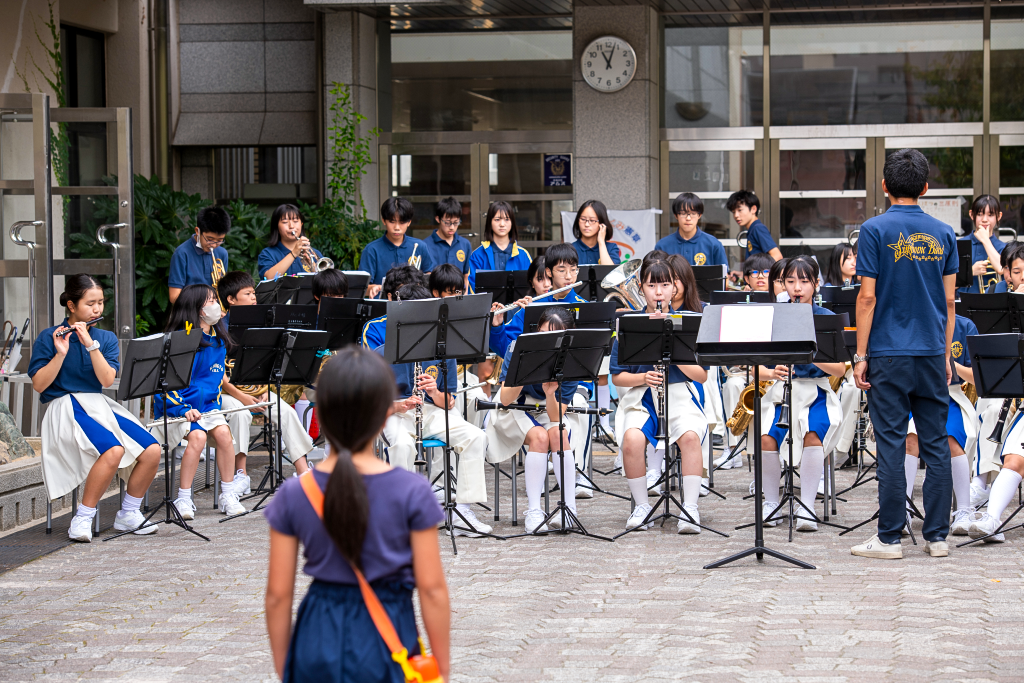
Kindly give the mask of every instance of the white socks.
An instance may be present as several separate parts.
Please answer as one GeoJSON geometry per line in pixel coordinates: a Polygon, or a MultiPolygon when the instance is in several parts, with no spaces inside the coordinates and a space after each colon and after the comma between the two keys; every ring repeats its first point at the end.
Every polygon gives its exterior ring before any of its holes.
{"type": "MultiPolygon", "coordinates": [[[[179,488],[177,498],[182,499],[192,499],[192,488],[179,488]]],[[[223,481],[222,484],[223,487],[223,481]]]]}
{"type": "Polygon", "coordinates": [[[814,510],[818,485],[822,477],[824,469],[824,452],[822,446],[805,446],[802,452],[800,468],[800,479],[801,483],[800,500],[807,509],[814,510]]]}
{"type": "MultiPolygon", "coordinates": [[[[905,457],[906,498],[912,499],[915,485],[916,475],[919,468],[919,458],[908,454],[905,457]]],[[[909,510],[909,501],[906,505],[909,510]]]]}
{"type": "Polygon", "coordinates": [[[774,451],[762,450],[762,480],[765,502],[773,506],[777,506],[779,502],[779,491],[781,483],[781,464],[779,458],[779,451],[774,451]]]}
{"type": "MultiPolygon", "coordinates": [[[[610,408],[610,389],[607,383],[605,386],[597,385],[597,407],[606,409],[610,408]]],[[[610,421],[610,415],[602,415],[600,418],[600,425],[607,431],[611,432],[610,421]]]]}
{"type": "Polygon", "coordinates": [[[992,485],[988,505],[988,513],[997,520],[1000,520],[1002,514],[1012,499],[1022,480],[1022,476],[1012,469],[1002,468],[992,485]]]}
{"type": "Polygon", "coordinates": [[[956,499],[957,511],[970,511],[970,469],[967,455],[965,454],[951,458],[951,465],[953,488],[956,499]]]}
{"type": "Polygon", "coordinates": [[[525,485],[528,501],[528,509],[535,510],[541,510],[540,502],[546,476],[548,458],[546,453],[532,452],[526,454],[524,461],[524,473],[525,485]]]}
{"type": "Polygon", "coordinates": [[[699,501],[701,485],[701,477],[698,475],[682,475],[682,481],[683,499],[684,507],[691,508],[696,508],[699,501]]]}
{"type": "Polygon", "coordinates": [[[662,449],[655,449],[653,453],[648,452],[648,461],[647,472],[655,472],[659,476],[661,475],[665,458],[665,451],[662,449]]]}
{"type": "Polygon", "coordinates": [[[132,497],[126,490],[122,502],[122,511],[127,512],[137,511],[141,508],[142,498],[132,497]]]}
{"type": "Polygon", "coordinates": [[[631,479],[627,478],[627,483],[635,504],[638,506],[643,504],[647,504],[648,499],[647,488],[647,475],[631,479]]]}
{"type": "Polygon", "coordinates": [[[95,517],[97,512],[97,508],[92,507],[88,507],[83,504],[79,504],[78,508],[75,515],[76,516],[91,518],[95,517]]]}
{"type": "Polygon", "coordinates": [[[553,452],[550,456],[554,466],[555,478],[560,488],[565,488],[565,498],[567,507],[571,510],[576,511],[575,487],[576,476],[574,452],[570,450],[564,450],[564,474],[560,474],[559,469],[560,456],[557,452],[553,452]]]}

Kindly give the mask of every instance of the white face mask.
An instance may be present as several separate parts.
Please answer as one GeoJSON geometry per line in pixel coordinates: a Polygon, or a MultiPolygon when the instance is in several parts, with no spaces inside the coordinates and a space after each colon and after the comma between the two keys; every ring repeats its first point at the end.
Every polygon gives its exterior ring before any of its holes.
{"type": "Polygon", "coordinates": [[[203,307],[201,314],[202,321],[209,325],[214,325],[222,319],[223,313],[219,304],[215,303],[211,303],[203,307]]]}

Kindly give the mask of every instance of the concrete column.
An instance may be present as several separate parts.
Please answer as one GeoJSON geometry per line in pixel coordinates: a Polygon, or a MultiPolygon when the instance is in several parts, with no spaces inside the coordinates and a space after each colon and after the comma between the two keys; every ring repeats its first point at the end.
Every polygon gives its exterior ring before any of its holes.
{"type": "Polygon", "coordinates": [[[635,210],[660,206],[659,138],[660,134],[660,34],[657,11],[649,6],[575,6],[573,20],[574,177],[574,197],[576,205],[590,199],[599,199],[612,209],[635,210]],[[583,79],[579,64],[581,52],[588,42],[603,35],[613,35],[628,42],[636,50],[637,70],[633,82],[616,93],[600,93],[591,88],[583,79]]]}
{"type": "MultiPolygon", "coordinates": [[[[361,125],[360,133],[366,135],[371,129],[380,125],[378,109],[378,70],[377,23],[375,19],[362,13],[344,11],[324,14],[323,27],[324,121],[322,134],[324,138],[325,176],[332,160],[329,129],[332,119],[330,108],[333,98],[329,92],[335,82],[351,86],[354,108],[368,119],[361,125]]],[[[360,184],[359,191],[371,218],[377,218],[381,200],[379,196],[377,143],[375,139],[370,146],[373,163],[367,168],[360,184]]]]}
{"type": "Polygon", "coordinates": [[[123,0],[116,4],[118,32],[106,36],[106,90],[106,106],[111,107],[130,107],[132,111],[133,160],[135,173],[148,177],[153,173],[151,137],[152,122],[150,97],[149,26],[146,3],[123,0]]]}

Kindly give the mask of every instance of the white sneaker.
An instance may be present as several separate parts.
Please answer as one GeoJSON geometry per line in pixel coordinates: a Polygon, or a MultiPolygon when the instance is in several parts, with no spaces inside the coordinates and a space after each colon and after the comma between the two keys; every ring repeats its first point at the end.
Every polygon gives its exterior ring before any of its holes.
{"type": "MultiPolygon", "coordinates": [[[[986,537],[996,531],[1000,525],[1000,521],[986,512],[984,513],[976,513],[973,517],[968,532],[970,537],[976,539],[986,537]]],[[[1005,542],[1004,533],[1000,533],[985,539],[987,543],[1005,542]]]]}
{"type": "MultiPolygon", "coordinates": [[[[480,521],[470,507],[459,511],[472,528],[483,533],[491,533],[492,527],[480,521]]],[[[455,536],[464,536],[475,537],[480,534],[465,530],[455,529],[455,536]]],[[[456,526],[462,526],[466,524],[457,514],[453,518],[453,524],[456,526]]]]}
{"type": "Polygon", "coordinates": [[[774,527],[778,525],[779,521],[779,515],[776,513],[776,517],[769,520],[769,516],[774,511],[778,504],[776,503],[763,502],[762,507],[762,518],[763,522],[762,526],[767,527],[774,527]]]}
{"type": "Polygon", "coordinates": [[[549,474],[553,474],[554,472],[554,466],[553,462],[549,459],[547,465],[549,474]]]}
{"type": "Polygon", "coordinates": [[[657,496],[661,494],[661,486],[658,482],[661,477],[661,473],[655,470],[648,470],[646,475],[647,481],[648,496],[657,496]]]}
{"type": "Polygon", "coordinates": [[[957,536],[964,536],[968,535],[974,509],[963,509],[956,512],[951,526],[951,534],[957,536]]]}
{"type": "Polygon", "coordinates": [[[754,495],[755,493],[755,486],[756,482],[755,481],[751,481],[749,485],[748,490],[750,495],[754,495]]]}
{"type": "Polygon", "coordinates": [[[990,493],[990,488],[984,488],[980,478],[976,477],[972,480],[970,489],[971,507],[977,509],[987,504],[990,493]]]}
{"type": "Polygon", "coordinates": [[[626,522],[626,529],[631,530],[635,528],[645,530],[649,528],[650,524],[642,524],[652,509],[652,506],[646,503],[641,503],[636,506],[626,522]]]}
{"type": "Polygon", "coordinates": [[[709,487],[710,482],[708,478],[701,478],[701,488],[699,494],[700,497],[704,497],[708,496],[710,492],[709,487]]]}
{"type": "Polygon", "coordinates": [[[113,528],[117,531],[128,531],[132,530],[135,534],[142,535],[157,533],[158,527],[157,523],[148,525],[144,528],[139,529],[145,522],[145,517],[139,510],[135,510],[128,512],[121,510],[116,513],[113,528]]]}
{"type": "Polygon", "coordinates": [[[948,545],[946,541],[925,541],[923,551],[933,557],[948,557],[948,545]]]}
{"type": "Polygon", "coordinates": [[[179,497],[172,503],[185,521],[193,520],[195,516],[196,506],[191,498],[183,498],[179,497]]]}
{"type": "Polygon", "coordinates": [[[797,514],[795,527],[797,531],[806,532],[815,532],[818,530],[818,526],[815,520],[805,516],[802,514],[797,514]]]}
{"type": "Polygon", "coordinates": [[[623,455],[621,450],[616,456],[613,462],[613,469],[623,468],[623,455]]]}
{"type": "Polygon", "coordinates": [[[696,523],[691,523],[683,514],[677,523],[677,533],[682,534],[700,534],[702,530],[699,525],[700,521],[699,509],[695,506],[684,506],[685,510],[694,521],[696,523]]]}
{"type": "Polygon", "coordinates": [[[251,493],[251,479],[249,475],[241,472],[236,472],[233,481],[235,492],[240,495],[251,493]]]}
{"type": "Polygon", "coordinates": [[[239,502],[237,493],[233,490],[227,491],[222,491],[218,499],[220,509],[226,515],[231,516],[241,514],[246,512],[246,508],[239,502]]]}
{"type": "Polygon", "coordinates": [[[86,543],[91,542],[92,536],[92,530],[93,518],[79,515],[75,515],[71,521],[69,529],[69,538],[74,541],[86,543]]]}
{"type": "Polygon", "coordinates": [[[542,532],[550,531],[547,525],[542,523],[546,515],[540,509],[528,509],[525,514],[525,525],[527,533],[542,532]]]}
{"type": "Polygon", "coordinates": [[[864,543],[851,548],[851,555],[877,559],[903,559],[901,543],[886,544],[880,541],[877,534],[864,543]]]}

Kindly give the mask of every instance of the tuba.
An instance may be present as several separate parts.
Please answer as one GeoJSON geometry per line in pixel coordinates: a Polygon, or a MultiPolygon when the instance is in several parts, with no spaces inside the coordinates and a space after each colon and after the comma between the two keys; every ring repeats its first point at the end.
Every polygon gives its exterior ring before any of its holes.
{"type": "Polygon", "coordinates": [[[642,259],[637,258],[628,260],[617,267],[606,275],[600,284],[603,289],[614,290],[605,297],[604,301],[616,301],[635,311],[646,310],[647,303],[640,286],[639,279],[639,272],[642,265],[642,259]]]}
{"type": "MultiPolygon", "coordinates": [[[[738,436],[744,433],[747,429],[754,413],[754,399],[753,392],[755,387],[753,382],[752,382],[742,390],[739,396],[736,407],[733,414],[727,421],[726,426],[734,436],[738,436]]],[[[766,393],[767,389],[773,382],[771,381],[761,381],[757,388],[760,395],[762,396],[766,393]]]]}

